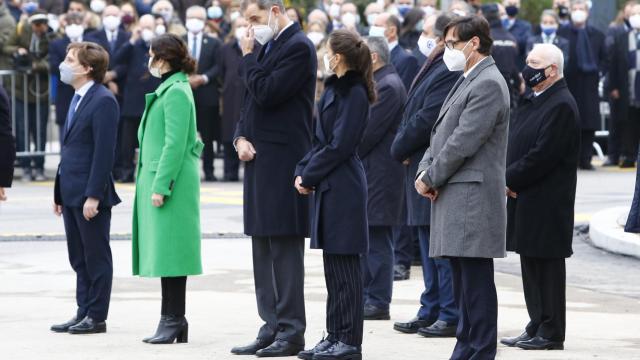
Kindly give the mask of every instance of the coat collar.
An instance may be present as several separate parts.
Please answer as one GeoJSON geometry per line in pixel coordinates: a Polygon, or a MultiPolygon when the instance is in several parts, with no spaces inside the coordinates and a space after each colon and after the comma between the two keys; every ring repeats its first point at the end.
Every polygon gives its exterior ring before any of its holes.
{"type": "Polygon", "coordinates": [[[161,96],[169,87],[175,83],[180,82],[187,82],[187,75],[183,72],[180,71],[172,75],[166,80],[162,82],[154,92],[157,97],[161,96]]]}
{"type": "Polygon", "coordinates": [[[531,94],[530,102],[534,104],[539,104],[545,101],[553,95],[557,93],[563,89],[568,87],[564,77],[556,82],[543,92],[543,93],[536,97],[531,94]]]}
{"type": "Polygon", "coordinates": [[[333,75],[326,80],[326,86],[330,86],[333,87],[336,93],[342,96],[346,95],[351,88],[358,84],[362,84],[366,86],[365,81],[361,73],[352,70],[348,70],[342,77],[338,78],[337,75],[333,75]]]}
{"type": "Polygon", "coordinates": [[[374,78],[376,82],[378,82],[383,78],[390,74],[394,73],[396,71],[395,70],[392,65],[388,64],[382,67],[376,71],[374,73],[374,78]]]}

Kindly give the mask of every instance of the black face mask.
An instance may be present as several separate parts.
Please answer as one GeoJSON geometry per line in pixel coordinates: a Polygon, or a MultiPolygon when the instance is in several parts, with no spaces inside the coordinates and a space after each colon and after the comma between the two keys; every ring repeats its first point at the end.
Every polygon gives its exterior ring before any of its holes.
{"type": "Polygon", "coordinates": [[[560,5],[558,7],[558,13],[559,17],[564,19],[569,17],[569,10],[566,6],[560,5]]]}
{"type": "Polygon", "coordinates": [[[507,6],[505,9],[508,16],[510,17],[514,17],[518,14],[519,10],[520,9],[516,6],[507,6]]]}
{"type": "Polygon", "coordinates": [[[548,67],[537,69],[530,67],[528,64],[522,71],[522,75],[525,82],[528,87],[532,88],[538,85],[547,79],[545,72],[548,67]]]}

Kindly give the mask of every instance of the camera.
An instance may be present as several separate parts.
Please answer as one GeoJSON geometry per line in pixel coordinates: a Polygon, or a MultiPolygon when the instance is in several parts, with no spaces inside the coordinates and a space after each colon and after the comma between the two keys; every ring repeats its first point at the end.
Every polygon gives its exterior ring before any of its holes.
{"type": "Polygon", "coordinates": [[[31,55],[29,54],[23,54],[15,53],[13,56],[13,60],[14,68],[16,71],[23,72],[29,72],[32,70],[33,66],[33,60],[31,55]]]}

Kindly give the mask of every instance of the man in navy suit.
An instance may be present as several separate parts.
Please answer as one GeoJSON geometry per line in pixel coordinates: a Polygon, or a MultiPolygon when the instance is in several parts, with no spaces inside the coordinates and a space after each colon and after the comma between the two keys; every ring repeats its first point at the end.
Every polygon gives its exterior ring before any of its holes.
{"type": "Polygon", "coordinates": [[[391,15],[388,13],[383,13],[378,16],[375,21],[375,25],[381,27],[385,27],[384,35],[387,40],[391,56],[391,62],[404,83],[406,90],[408,91],[419,69],[418,61],[412,54],[408,52],[399,45],[399,34],[401,27],[401,22],[395,15],[391,15]]]}
{"type": "Polygon", "coordinates": [[[76,299],[78,308],[75,316],[65,323],[51,326],[52,331],[76,334],[105,333],[110,299],[113,269],[111,251],[109,243],[111,208],[120,202],[111,174],[113,164],[119,115],[119,107],[113,94],[102,85],[109,61],[108,53],[97,44],[86,42],[69,44],[65,61],[60,64],[60,80],[72,86],[75,90],[66,118],[62,142],[61,157],[55,184],[55,214],[63,216],[67,241],[70,263],[77,276],[76,299]]]}
{"type": "Polygon", "coordinates": [[[245,162],[244,195],[244,232],[252,237],[254,276],[259,315],[264,322],[255,341],[250,345],[232,349],[233,354],[255,354],[261,357],[292,356],[303,350],[306,325],[304,301],[304,238],[309,235],[309,203],[305,196],[299,194],[292,185],[296,165],[311,148],[311,128],[317,68],[315,47],[302,31],[300,25],[287,17],[282,0],[246,0],[243,4],[244,16],[251,24],[246,36],[241,39],[242,58],[240,64],[239,73],[247,90],[234,141],[240,160],[245,162]],[[264,45],[260,51],[254,49],[255,39],[264,45]]]}
{"type": "Polygon", "coordinates": [[[56,96],[55,100],[56,116],[56,122],[59,127],[60,142],[64,136],[65,120],[67,116],[69,105],[74,95],[74,91],[73,87],[60,81],[59,80],[59,66],[65,58],[68,45],[72,43],[82,42],[84,37],[83,24],[84,18],[80,15],[76,13],[69,13],[66,17],[67,25],[64,36],[49,43],[49,62],[51,75],[58,80],[56,83],[56,96]]]}

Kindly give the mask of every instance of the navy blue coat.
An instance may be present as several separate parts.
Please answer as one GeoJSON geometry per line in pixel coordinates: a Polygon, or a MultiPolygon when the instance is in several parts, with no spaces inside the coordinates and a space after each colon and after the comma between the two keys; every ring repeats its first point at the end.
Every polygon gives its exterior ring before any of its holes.
{"type": "Polygon", "coordinates": [[[526,61],[526,51],[527,41],[532,35],[532,27],[530,23],[517,17],[512,26],[508,30],[516,39],[518,47],[518,56],[516,60],[516,63],[519,69],[524,68],[526,61]]]}
{"type": "Polygon", "coordinates": [[[390,59],[392,64],[395,68],[398,74],[402,80],[404,84],[407,91],[409,90],[413,81],[419,70],[418,61],[414,56],[409,53],[398,44],[390,53],[390,59]]]}
{"type": "MultiPolygon", "coordinates": [[[[219,86],[218,77],[220,74],[221,50],[222,44],[218,39],[203,33],[199,59],[196,59],[197,65],[196,74],[205,75],[210,79],[208,83],[204,84],[193,90],[194,99],[197,107],[201,106],[214,107],[219,107],[219,86]]],[[[184,35],[183,40],[188,44],[188,35],[184,35]]]]}
{"type": "Polygon", "coordinates": [[[370,107],[370,118],[358,149],[358,153],[363,163],[367,179],[368,195],[368,220],[369,226],[393,226],[405,224],[405,220],[401,217],[404,204],[404,170],[402,165],[390,156],[390,148],[401,120],[407,95],[404,85],[392,65],[386,65],[374,73],[376,85],[377,101],[370,107]]]}
{"type": "Polygon", "coordinates": [[[220,80],[222,84],[222,142],[232,142],[237,123],[239,119],[245,90],[242,80],[239,75],[238,70],[240,62],[242,58],[242,53],[237,40],[233,39],[221,47],[220,68],[220,80]]]}
{"type": "Polygon", "coordinates": [[[65,35],[64,37],[52,41],[49,45],[49,62],[51,75],[57,77],[56,88],[55,109],[56,107],[56,123],[61,127],[64,125],[68,111],[69,105],[75,92],[72,86],[66,84],[59,80],[59,66],[64,60],[66,56],[66,50],[71,40],[65,35]]]}
{"type": "Polygon", "coordinates": [[[0,86],[0,187],[11,187],[13,178],[14,168],[14,163],[16,156],[15,138],[14,138],[12,130],[11,105],[7,94],[4,87],[0,86]]]}
{"type": "Polygon", "coordinates": [[[334,75],[327,80],[322,98],[318,104],[320,114],[316,123],[313,149],[299,162],[294,175],[302,177],[302,186],[315,189],[313,197],[314,203],[312,215],[311,247],[332,254],[363,254],[368,252],[367,187],[367,182],[363,165],[358,155],[358,150],[369,116],[369,105],[366,86],[361,74],[349,70],[341,79],[334,75]]]}
{"type": "Polygon", "coordinates": [[[578,37],[577,30],[570,26],[563,27],[558,30],[558,35],[568,39],[569,43],[569,62],[564,71],[565,78],[569,88],[577,103],[580,114],[580,125],[583,130],[597,130],[601,128],[600,98],[599,91],[600,73],[605,74],[608,69],[608,60],[605,36],[601,31],[591,26],[587,26],[587,30],[593,55],[600,72],[586,73],[580,70],[578,66],[578,58],[576,49],[576,45],[578,37]]]}
{"type": "Polygon", "coordinates": [[[317,67],[317,59],[314,46],[301,30],[300,25],[296,23],[283,31],[270,47],[270,51],[265,54],[267,46],[262,47],[259,54],[251,53],[241,59],[239,72],[246,89],[242,110],[234,138],[244,137],[253,144],[257,153],[254,160],[245,164],[244,185],[244,231],[249,236],[309,236],[309,197],[299,195],[293,185],[296,165],[311,148],[311,131],[317,67]]]}
{"type": "Polygon", "coordinates": [[[402,162],[408,159],[410,162],[405,171],[406,182],[405,186],[407,199],[408,215],[407,223],[411,226],[423,226],[430,225],[430,214],[431,206],[430,201],[417,193],[414,186],[418,166],[430,144],[430,133],[438,117],[441,108],[449,92],[461,75],[461,72],[450,72],[443,61],[442,52],[427,60],[427,68],[426,73],[422,73],[409,93],[402,120],[391,148],[391,154],[397,161],[402,162]]]}
{"type": "MultiPolygon", "coordinates": [[[[86,41],[90,41],[98,44],[104,48],[109,54],[109,66],[108,70],[114,70],[118,75],[125,74],[127,65],[123,63],[115,63],[115,56],[118,50],[125,46],[129,41],[132,34],[121,29],[119,29],[117,33],[116,42],[115,40],[114,48],[112,49],[108,40],[105,30],[98,30],[87,34],[86,41]]],[[[122,96],[125,84],[125,76],[118,76],[115,81],[119,89],[119,93],[118,97],[121,105],[122,96]]]]}
{"type": "MultiPolygon", "coordinates": [[[[557,33],[552,42],[555,45],[563,52],[565,68],[568,66],[570,56],[569,51],[569,41],[563,37],[559,36],[558,37],[557,33]]],[[[539,34],[529,38],[527,42],[527,55],[533,48],[536,44],[540,44],[544,43],[543,36],[539,34]]]]}
{"type": "Polygon", "coordinates": [[[100,84],[94,84],[82,99],[75,113],[71,128],[67,130],[62,141],[61,157],[55,182],[54,198],[56,204],[68,207],[82,207],[88,196],[100,200],[99,208],[109,208],[120,203],[120,199],[116,193],[111,172],[113,167],[119,116],[119,106],[114,96],[107,88],[100,84]]]}
{"type": "Polygon", "coordinates": [[[124,78],[123,100],[121,113],[122,117],[141,118],[145,107],[145,95],[154,91],[160,85],[161,80],[150,75],[148,68],[148,57],[149,46],[141,39],[132,44],[128,42],[117,51],[114,59],[117,78],[124,78]]]}

